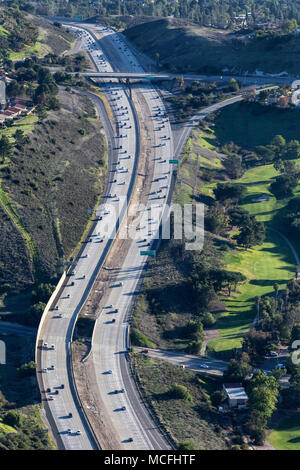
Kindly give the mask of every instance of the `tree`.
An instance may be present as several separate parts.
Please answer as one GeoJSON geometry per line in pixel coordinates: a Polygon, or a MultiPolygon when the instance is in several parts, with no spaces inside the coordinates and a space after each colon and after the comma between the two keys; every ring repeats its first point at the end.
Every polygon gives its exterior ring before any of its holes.
{"type": "Polygon", "coordinates": [[[244,185],[240,184],[224,183],[218,183],[215,189],[214,190],[213,189],[216,200],[223,202],[227,201],[236,203],[245,197],[247,191],[244,185]]]}
{"type": "Polygon", "coordinates": [[[9,410],[11,411],[6,412],[3,418],[3,422],[8,425],[14,427],[21,427],[23,420],[23,419],[22,415],[18,412],[14,410],[9,410]]]}
{"type": "Polygon", "coordinates": [[[273,288],[275,292],[275,299],[277,303],[279,288],[279,286],[276,282],[273,286],[273,288]]]}
{"type": "Polygon", "coordinates": [[[2,158],[2,160],[3,162],[5,158],[9,158],[12,155],[13,147],[8,138],[6,135],[3,135],[0,139],[0,154],[2,158]]]}
{"type": "Polygon", "coordinates": [[[37,327],[38,325],[43,312],[46,306],[46,304],[42,302],[38,302],[30,307],[24,314],[23,318],[23,322],[27,325],[33,326],[37,327]]]}
{"type": "Polygon", "coordinates": [[[296,175],[283,174],[276,177],[275,181],[271,183],[270,187],[270,191],[274,194],[277,199],[279,199],[293,195],[293,191],[296,187],[298,183],[298,177],[297,173],[296,175]]]}
{"type": "Polygon", "coordinates": [[[224,372],[223,377],[224,381],[229,382],[240,382],[244,380],[245,378],[249,373],[251,369],[251,365],[245,362],[234,359],[231,359],[229,363],[228,367],[224,372]]]}
{"type": "Polygon", "coordinates": [[[286,141],[283,136],[279,135],[277,135],[272,139],[271,144],[272,145],[276,147],[281,150],[285,148],[286,144],[286,141]]]}
{"type": "Polygon", "coordinates": [[[16,146],[20,149],[25,145],[29,143],[30,141],[29,137],[20,129],[17,129],[13,135],[13,136],[15,140],[16,146]]]}
{"type": "Polygon", "coordinates": [[[216,323],[216,320],[213,314],[209,312],[205,312],[201,319],[201,320],[205,328],[208,328],[212,326],[216,323]]]}
{"type": "Polygon", "coordinates": [[[194,340],[196,341],[192,341],[186,348],[186,352],[189,354],[196,355],[200,354],[203,340],[194,340]]]}
{"type": "Polygon", "coordinates": [[[17,370],[19,377],[23,378],[24,377],[35,376],[36,372],[36,370],[37,364],[33,361],[28,362],[30,363],[26,363],[24,364],[19,368],[17,370]]]}
{"type": "Polygon", "coordinates": [[[249,220],[247,225],[242,227],[239,234],[235,235],[234,237],[239,245],[243,246],[247,249],[253,246],[258,245],[263,243],[265,236],[265,231],[264,224],[260,222],[256,221],[255,217],[251,216],[249,220]]]}
{"type": "Polygon", "coordinates": [[[32,292],[33,303],[42,302],[48,302],[48,301],[52,294],[55,289],[55,285],[48,283],[40,283],[32,292]]]}
{"type": "Polygon", "coordinates": [[[300,144],[298,140],[292,140],[288,143],[286,151],[286,157],[289,158],[293,158],[295,159],[300,157],[300,144]]]}
{"type": "Polygon", "coordinates": [[[239,206],[236,206],[231,209],[228,210],[228,215],[229,215],[232,226],[236,226],[240,227],[245,225],[248,223],[250,216],[249,212],[239,206]]]}
{"type": "Polygon", "coordinates": [[[235,92],[239,90],[239,88],[240,88],[238,83],[236,79],[232,78],[229,82],[229,90],[233,92],[235,92]]]}
{"type": "Polygon", "coordinates": [[[174,383],[169,390],[169,396],[175,399],[182,399],[185,401],[192,401],[192,397],[190,393],[187,388],[187,387],[174,383]]]}
{"type": "Polygon", "coordinates": [[[281,27],[284,34],[289,34],[293,32],[298,28],[297,21],[295,18],[291,18],[293,19],[287,20],[283,23],[281,27]]]}
{"type": "Polygon", "coordinates": [[[213,406],[214,406],[218,407],[220,404],[226,400],[226,395],[224,391],[225,390],[217,390],[212,394],[211,399],[213,406]]]}

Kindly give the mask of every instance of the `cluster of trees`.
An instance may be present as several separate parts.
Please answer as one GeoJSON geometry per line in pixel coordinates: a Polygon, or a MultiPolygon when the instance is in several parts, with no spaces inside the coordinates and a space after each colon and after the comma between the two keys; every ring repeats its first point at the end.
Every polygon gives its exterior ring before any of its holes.
{"type": "Polygon", "coordinates": [[[186,350],[187,353],[196,355],[200,353],[202,344],[204,339],[203,325],[201,321],[196,321],[190,320],[186,326],[186,330],[185,334],[187,338],[189,338],[191,341],[188,346],[186,350]]]}
{"type": "Polygon", "coordinates": [[[294,324],[299,315],[300,288],[298,283],[294,279],[288,282],[287,286],[284,290],[280,291],[278,284],[274,283],[274,297],[256,298],[257,321],[255,327],[250,330],[245,336],[243,343],[243,349],[251,358],[252,362],[260,362],[270,351],[275,349],[281,342],[285,342],[290,339],[294,324]]]}
{"type": "Polygon", "coordinates": [[[295,162],[287,160],[283,161],[280,159],[273,164],[275,169],[280,172],[280,175],[276,177],[274,182],[270,186],[270,190],[276,197],[278,199],[286,197],[291,196],[298,183],[299,179],[299,170],[295,162]]]}
{"type": "Polygon", "coordinates": [[[28,416],[16,410],[10,410],[4,413],[0,413],[3,423],[14,428],[16,432],[4,432],[0,433],[0,450],[38,450],[51,449],[52,447],[47,431],[46,433],[34,416],[30,415],[28,416]]]}
{"type": "Polygon", "coordinates": [[[300,157],[300,143],[298,140],[294,139],[288,142],[285,139],[282,135],[276,135],[268,145],[262,146],[257,146],[255,149],[258,159],[259,163],[263,164],[267,164],[275,160],[284,159],[296,159],[300,157]]]}
{"type": "Polygon", "coordinates": [[[261,244],[264,240],[265,236],[265,231],[264,224],[257,221],[255,217],[251,215],[244,209],[238,205],[246,195],[246,189],[244,185],[231,183],[218,183],[214,189],[215,200],[209,209],[205,221],[207,230],[217,234],[225,234],[231,228],[236,227],[240,230],[234,237],[239,245],[247,249],[253,246],[261,244]]]}
{"type": "Polygon", "coordinates": [[[55,14],[59,16],[72,16],[79,14],[85,17],[100,15],[108,16],[113,15],[135,15],[164,17],[172,15],[177,18],[184,18],[205,26],[230,27],[236,25],[238,16],[244,15],[248,25],[259,22],[278,20],[283,23],[283,31],[287,33],[293,30],[294,26],[293,18],[300,21],[299,5],[295,2],[287,2],[283,0],[246,0],[242,2],[227,0],[180,0],[172,2],[165,0],[146,0],[142,2],[138,0],[96,0],[89,2],[82,0],[71,0],[63,3],[58,0],[36,0],[29,3],[25,0],[6,0],[5,4],[18,4],[27,11],[33,7],[35,12],[50,16],[55,14]]]}
{"type": "Polygon", "coordinates": [[[24,312],[22,320],[24,324],[36,327],[38,326],[40,319],[48,301],[52,294],[55,288],[54,284],[46,283],[41,283],[34,288],[32,292],[32,303],[29,309],[24,312]]]}
{"type": "Polygon", "coordinates": [[[174,107],[176,112],[176,116],[178,120],[183,120],[194,113],[197,110],[202,107],[208,106],[217,100],[221,99],[223,95],[223,91],[218,89],[215,83],[208,83],[196,81],[192,82],[190,85],[184,86],[184,82],[183,77],[179,77],[178,82],[182,89],[182,92],[180,96],[170,97],[167,99],[174,107]]]}
{"type": "Polygon", "coordinates": [[[0,7],[0,24],[3,32],[0,36],[0,51],[4,52],[3,58],[8,56],[4,53],[10,51],[8,50],[19,52],[27,45],[28,46],[34,45],[38,37],[38,28],[32,23],[26,19],[24,13],[15,8],[6,8],[0,7]]]}
{"type": "Polygon", "coordinates": [[[283,219],[283,223],[286,230],[293,232],[296,234],[299,234],[300,228],[300,197],[296,197],[291,199],[287,205],[284,210],[283,219]]]}
{"type": "Polygon", "coordinates": [[[33,57],[15,63],[15,70],[11,75],[13,80],[10,83],[7,88],[7,95],[10,97],[16,97],[25,94],[32,99],[35,104],[42,104],[49,109],[59,109],[60,105],[56,96],[58,93],[58,87],[52,74],[47,68],[41,66],[37,58],[33,57]]]}
{"type": "Polygon", "coordinates": [[[53,53],[49,53],[44,57],[40,61],[43,65],[50,66],[58,65],[65,68],[66,72],[78,72],[88,67],[88,63],[87,59],[85,55],[80,53],[72,55],[64,56],[60,56],[53,53]]]}
{"type": "Polygon", "coordinates": [[[279,393],[278,388],[278,382],[274,376],[268,376],[260,370],[256,370],[247,388],[249,412],[247,422],[245,427],[250,436],[257,445],[263,445],[266,437],[266,429],[272,415],[276,408],[279,393]]]}
{"type": "Polygon", "coordinates": [[[222,266],[217,263],[216,259],[211,260],[207,252],[203,251],[199,255],[197,259],[191,268],[191,273],[189,279],[189,281],[196,308],[200,312],[205,313],[211,301],[215,300],[218,294],[226,288],[229,296],[230,295],[233,288],[235,291],[238,285],[246,280],[246,279],[241,273],[228,271],[223,268],[222,266]]]}

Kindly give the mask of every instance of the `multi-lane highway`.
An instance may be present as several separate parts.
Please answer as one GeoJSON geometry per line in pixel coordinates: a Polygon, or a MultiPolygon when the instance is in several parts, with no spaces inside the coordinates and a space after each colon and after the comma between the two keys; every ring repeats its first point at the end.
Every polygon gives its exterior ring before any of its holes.
{"type": "MultiPolygon", "coordinates": [[[[122,86],[115,84],[108,91],[109,100],[113,105],[115,121],[122,130],[117,136],[113,144],[117,159],[111,162],[107,189],[103,201],[96,213],[96,221],[77,260],[73,265],[66,282],[60,292],[60,296],[57,303],[47,315],[39,339],[39,371],[42,387],[43,398],[47,403],[47,408],[55,425],[54,432],[58,434],[60,445],[67,449],[90,449],[94,447],[93,439],[86,426],[74,397],[69,368],[69,348],[75,321],[82,305],[88,294],[97,273],[107,253],[114,238],[116,228],[124,215],[126,207],[126,199],[132,190],[135,174],[137,158],[138,138],[134,111],[122,86]],[[118,212],[112,209],[118,205],[118,212]]],[[[85,41],[88,48],[92,38],[86,36],[85,41]]]]}
{"type": "MultiPolygon", "coordinates": [[[[150,250],[157,231],[170,187],[171,174],[169,160],[173,154],[173,143],[170,125],[165,108],[157,91],[149,85],[139,90],[143,95],[148,109],[146,119],[152,119],[155,130],[154,145],[150,156],[154,161],[154,173],[149,195],[148,204],[140,214],[139,224],[131,229],[132,242],[125,260],[118,277],[114,282],[105,306],[97,321],[93,337],[92,356],[100,394],[120,443],[120,448],[149,449],[166,449],[171,446],[163,437],[149,416],[147,411],[142,403],[131,376],[126,357],[122,352],[126,351],[128,346],[128,337],[129,319],[134,298],[132,294],[136,292],[138,283],[147,258],[141,255],[141,250],[150,250]]],[[[94,33],[101,33],[101,39],[105,40],[105,50],[109,50],[111,56],[119,57],[120,50],[124,53],[116,65],[135,69],[139,69],[139,65],[122,40],[113,32],[105,28],[93,27],[94,33]]],[[[93,60],[97,63],[97,58],[101,60],[100,67],[109,68],[106,56],[102,51],[100,58],[97,48],[98,42],[94,41],[89,48],[92,53],[93,60]]],[[[85,32],[79,35],[85,37],[89,34],[85,32]]]]}
{"type": "MultiPolygon", "coordinates": [[[[151,84],[137,85],[133,92],[133,101],[129,100],[124,86],[106,79],[105,92],[114,114],[115,126],[115,136],[112,147],[106,192],[97,211],[94,225],[59,294],[58,300],[44,320],[39,339],[39,370],[41,387],[53,431],[57,434],[60,447],[67,449],[91,449],[96,447],[95,440],[74,393],[70,364],[69,348],[76,319],[111,246],[119,225],[125,224],[127,202],[133,190],[139,154],[139,121],[152,121],[154,145],[149,149],[148,156],[153,161],[153,173],[146,205],[139,213],[139,220],[130,228],[128,250],[118,274],[111,286],[103,309],[95,324],[91,357],[99,395],[109,418],[120,449],[168,449],[171,445],[149,415],[140,397],[131,374],[127,357],[129,321],[134,299],[148,257],[140,253],[154,248],[160,223],[168,211],[166,203],[170,200],[172,189],[172,165],[168,162],[181,152],[189,130],[185,130],[177,140],[175,146],[171,128],[161,96],[151,84]],[[135,106],[139,93],[143,98],[145,109],[137,115],[135,106]]],[[[111,29],[95,25],[74,25],[68,24],[77,33],[99,72],[103,73],[122,72],[143,73],[143,69],[120,35],[111,29]]],[[[223,105],[219,104],[199,114],[195,119],[199,119],[223,105]]]]}

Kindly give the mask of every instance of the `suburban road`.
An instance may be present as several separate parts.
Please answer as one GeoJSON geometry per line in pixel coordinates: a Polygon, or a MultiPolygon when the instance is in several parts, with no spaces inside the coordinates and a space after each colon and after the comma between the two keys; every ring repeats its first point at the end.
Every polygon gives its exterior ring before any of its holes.
{"type": "Polygon", "coordinates": [[[138,352],[142,353],[143,352],[148,356],[155,359],[164,361],[182,367],[196,371],[205,372],[209,374],[216,375],[223,375],[224,370],[228,369],[228,362],[216,359],[211,357],[205,356],[201,357],[192,355],[178,353],[173,351],[158,349],[152,349],[143,347],[139,347],[135,346],[134,349],[138,352]]]}

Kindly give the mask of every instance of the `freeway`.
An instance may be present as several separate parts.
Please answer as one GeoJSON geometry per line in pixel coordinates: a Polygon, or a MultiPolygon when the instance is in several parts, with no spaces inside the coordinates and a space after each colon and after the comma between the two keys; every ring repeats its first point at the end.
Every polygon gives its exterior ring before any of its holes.
{"type": "MultiPolygon", "coordinates": [[[[113,285],[105,307],[96,323],[93,337],[92,356],[99,393],[108,413],[120,443],[120,448],[133,449],[169,449],[171,444],[161,435],[160,430],[151,419],[142,403],[129,369],[126,354],[121,353],[128,349],[128,337],[129,319],[132,308],[133,295],[136,291],[138,283],[147,259],[139,254],[143,246],[151,244],[159,225],[170,184],[171,174],[168,160],[173,153],[173,146],[171,130],[169,121],[166,117],[166,111],[158,93],[149,85],[140,90],[144,97],[148,107],[148,111],[144,119],[152,118],[155,128],[155,144],[152,150],[152,157],[155,162],[153,180],[150,190],[149,203],[139,216],[139,221],[132,229],[132,242],[124,263],[119,274],[113,285]],[[117,318],[114,316],[118,312],[117,318]]],[[[114,34],[105,34],[105,50],[101,41],[101,47],[107,52],[110,48],[110,56],[118,59],[118,66],[133,66],[138,69],[139,64],[133,63],[134,59],[127,50],[126,55],[130,57],[127,64],[119,57],[118,50],[126,49],[121,40],[114,34]]],[[[97,50],[97,44],[93,43],[90,49],[95,57],[99,57],[97,50]]],[[[104,67],[108,65],[106,59],[104,67]]]]}
{"type": "MultiPolygon", "coordinates": [[[[146,208],[140,212],[138,223],[131,227],[131,242],[127,254],[108,296],[107,302],[95,325],[91,355],[99,394],[108,414],[121,449],[169,449],[171,445],[166,437],[161,434],[160,429],[152,420],[142,402],[131,374],[127,358],[129,322],[135,296],[148,258],[141,255],[142,248],[149,250],[155,248],[160,222],[167,213],[166,202],[171,199],[173,186],[172,170],[168,160],[181,152],[189,131],[185,128],[177,141],[175,149],[170,122],[160,95],[150,83],[133,89],[134,102],[139,93],[143,96],[147,110],[139,115],[140,120],[151,120],[154,128],[154,146],[151,150],[151,157],[154,162],[154,173],[146,208]]],[[[69,349],[75,322],[109,250],[116,233],[116,229],[122,222],[126,212],[127,198],[131,194],[135,178],[139,149],[138,125],[134,105],[130,102],[123,85],[110,81],[105,74],[107,96],[113,110],[117,131],[111,148],[110,175],[103,202],[97,210],[97,219],[89,236],[70,272],[70,276],[61,291],[57,303],[45,319],[39,343],[39,362],[41,378],[44,390],[52,389],[43,395],[51,417],[51,422],[59,437],[62,449],[95,449],[95,440],[76,399],[70,374],[70,358],[69,349]],[[119,213],[116,219],[114,209],[117,205],[119,213]]],[[[134,74],[145,73],[120,35],[109,29],[95,25],[77,25],[67,24],[76,31],[100,73],[111,74],[117,69],[131,70],[134,74]]],[[[208,111],[199,112],[198,120],[218,108],[211,107],[208,111]]],[[[106,133],[113,133],[106,128],[106,133]]]]}
{"type": "MultiPolygon", "coordinates": [[[[126,134],[122,134],[118,131],[111,146],[109,179],[106,190],[101,203],[96,212],[96,219],[92,229],[69,273],[68,279],[61,290],[58,299],[50,312],[46,315],[38,341],[39,346],[38,355],[38,367],[39,381],[45,407],[48,412],[54,433],[60,447],[66,449],[95,449],[95,442],[74,395],[72,380],[70,373],[70,353],[69,349],[75,323],[79,312],[93,284],[94,280],[115,236],[115,231],[125,214],[127,197],[132,191],[138,155],[138,140],[136,120],[132,107],[122,86],[116,84],[110,87],[109,93],[110,101],[117,104],[114,108],[114,118],[119,127],[126,130],[126,134]],[[110,210],[107,206],[118,207],[118,211],[110,210]]],[[[92,40],[89,36],[85,42],[88,47],[92,40]]]]}

